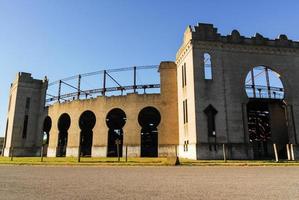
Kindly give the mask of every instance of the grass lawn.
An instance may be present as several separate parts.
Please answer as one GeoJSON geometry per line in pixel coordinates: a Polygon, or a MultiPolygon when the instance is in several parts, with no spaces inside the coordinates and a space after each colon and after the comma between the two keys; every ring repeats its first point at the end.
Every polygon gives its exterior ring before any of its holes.
{"type": "Polygon", "coordinates": [[[77,157],[64,157],[50,158],[44,157],[42,163],[40,157],[14,157],[12,162],[10,158],[6,157],[0,157],[0,165],[3,164],[26,165],[91,165],[89,166],[96,165],[126,165],[131,166],[129,165],[135,166],[133,165],[142,166],[160,166],[167,165],[167,158],[128,158],[127,162],[126,163],[125,158],[121,158],[119,163],[117,158],[99,158],[81,157],[81,161],[79,163],[77,157]]]}
{"type": "MultiPolygon", "coordinates": [[[[14,157],[12,162],[9,157],[0,157],[0,164],[13,165],[64,165],[95,166],[139,166],[162,166],[173,165],[171,159],[163,158],[129,158],[126,163],[125,158],[121,158],[119,163],[117,158],[86,158],[81,158],[81,162],[78,162],[78,159],[75,157],[51,158],[44,157],[42,163],[40,157],[14,157]]],[[[180,164],[184,166],[299,166],[299,161],[282,161],[276,162],[272,160],[260,160],[262,161],[254,160],[228,160],[226,163],[222,160],[196,160],[184,159],[180,158],[180,164]]]]}

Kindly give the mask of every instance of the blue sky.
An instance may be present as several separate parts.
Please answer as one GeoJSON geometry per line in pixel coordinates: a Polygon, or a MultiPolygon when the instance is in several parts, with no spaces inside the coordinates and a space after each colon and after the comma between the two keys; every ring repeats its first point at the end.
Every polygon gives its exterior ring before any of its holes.
{"type": "Polygon", "coordinates": [[[286,33],[290,39],[299,40],[299,1],[259,1],[255,0],[249,1],[215,1],[187,0],[183,1],[167,0],[121,0],[117,1],[109,0],[50,0],[46,1],[40,0],[26,0],[18,1],[0,0],[0,83],[1,87],[0,98],[0,136],[4,135],[8,98],[9,87],[17,72],[23,71],[32,73],[35,78],[43,78],[46,74],[51,81],[68,76],[80,73],[99,70],[106,68],[124,67],[136,65],[145,65],[158,64],[164,60],[175,60],[175,54],[181,43],[184,30],[187,25],[195,25],[199,22],[213,23],[222,34],[228,34],[234,29],[238,29],[242,35],[251,36],[258,32],[267,37],[274,38],[281,33],[286,33]]]}

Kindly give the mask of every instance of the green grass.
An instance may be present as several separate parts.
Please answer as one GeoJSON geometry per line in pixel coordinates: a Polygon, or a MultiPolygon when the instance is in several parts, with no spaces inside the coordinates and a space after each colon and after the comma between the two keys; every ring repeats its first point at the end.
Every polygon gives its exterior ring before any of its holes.
{"type": "Polygon", "coordinates": [[[226,162],[223,160],[196,160],[184,159],[180,159],[180,161],[183,165],[188,166],[299,166],[299,161],[290,161],[282,160],[278,162],[276,162],[273,160],[227,160],[226,162]]]}
{"type": "MultiPolygon", "coordinates": [[[[0,165],[50,165],[73,166],[166,166],[171,164],[167,158],[128,158],[128,162],[125,162],[125,158],[121,158],[119,163],[117,158],[82,158],[80,163],[76,157],[50,158],[44,157],[42,163],[40,157],[14,157],[12,162],[9,157],[0,157],[0,165]]],[[[200,160],[180,159],[181,166],[299,166],[299,161],[282,161],[276,162],[272,160],[228,160],[226,163],[222,160],[200,160]]]]}
{"type": "Polygon", "coordinates": [[[142,166],[159,166],[168,165],[167,160],[166,158],[128,158],[127,162],[126,163],[125,158],[121,158],[119,163],[117,158],[88,158],[82,157],[80,162],[78,162],[78,158],[74,157],[50,158],[44,157],[42,163],[40,157],[14,157],[12,162],[10,158],[4,157],[0,157],[0,165],[2,164],[25,165],[86,165],[90,166],[97,165],[113,165],[142,166]]]}

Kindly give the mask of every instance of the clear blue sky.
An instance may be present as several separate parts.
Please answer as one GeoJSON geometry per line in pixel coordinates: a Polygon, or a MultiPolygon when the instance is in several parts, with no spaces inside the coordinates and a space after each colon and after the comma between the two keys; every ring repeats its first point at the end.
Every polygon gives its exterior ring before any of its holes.
{"type": "Polygon", "coordinates": [[[158,64],[161,60],[175,60],[175,54],[181,43],[184,29],[189,25],[195,25],[199,22],[214,23],[222,34],[228,34],[234,29],[238,29],[242,35],[251,36],[258,32],[267,37],[273,38],[284,32],[290,39],[299,40],[299,1],[292,1],[260,0],[244,1],[236,0],[230,1],[172,0],[120,0],[116,1],[110,0],[51,0],[46,1],[40,0],[22,0],[18,1],[0,0],[0,83],[1,87],[0,94],[0,136],[4,135],[8,98],[9,86],[18,71],[31,72],[35,78],[43,78],[46,74],[51,81],[79,73],[124,66],[158,64]]]}

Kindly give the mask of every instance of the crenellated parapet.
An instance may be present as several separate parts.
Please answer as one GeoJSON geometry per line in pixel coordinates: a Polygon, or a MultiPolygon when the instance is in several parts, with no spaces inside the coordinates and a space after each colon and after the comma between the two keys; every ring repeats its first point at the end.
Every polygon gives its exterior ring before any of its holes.
{"type": "Polygon", "coordinates": [[[222,44],[233,44],[244,45],[269,47],[288,48],[292,48],[299,49],[299,41],[289,40],[287,36],[283,34],[279,35],[277,39],[270,39],[265,37],[259,33],[256,33],[255,36],[251,37],[242,36],[238,30],[234,30],[228,35],[222,35],[218,33],[218,29],[212,24],[199,23],[197,26],[191,27],[193,26],[188,26],[186,30],[185,30],[183,43],[180,49],[177,54],[178,57],[182,53],[188,49],[189,44],[195,41],[210,42],[216,42],[222,44]]]}
{"type": "Polygon", "coordinates": [[[214,27],[213,24],[206,24],[200,23],[192,29],[191,30],[191,35],[192,35],[191,39],[206,41],[212,41],[226,43],[240,44],[255,45],[262,45],[274,47],[284,47],[299,48],[299,42],[297,41],[289,40],[287,36],[283,34],[279,35],[279,37],[275,39],[270,39],[265,37],[258,33],[257,32],[255,36],[249,38],[241,35],[238,30],[233,30],[230,35],[224,36],[218,33],[217,28],[214,27]]]}

